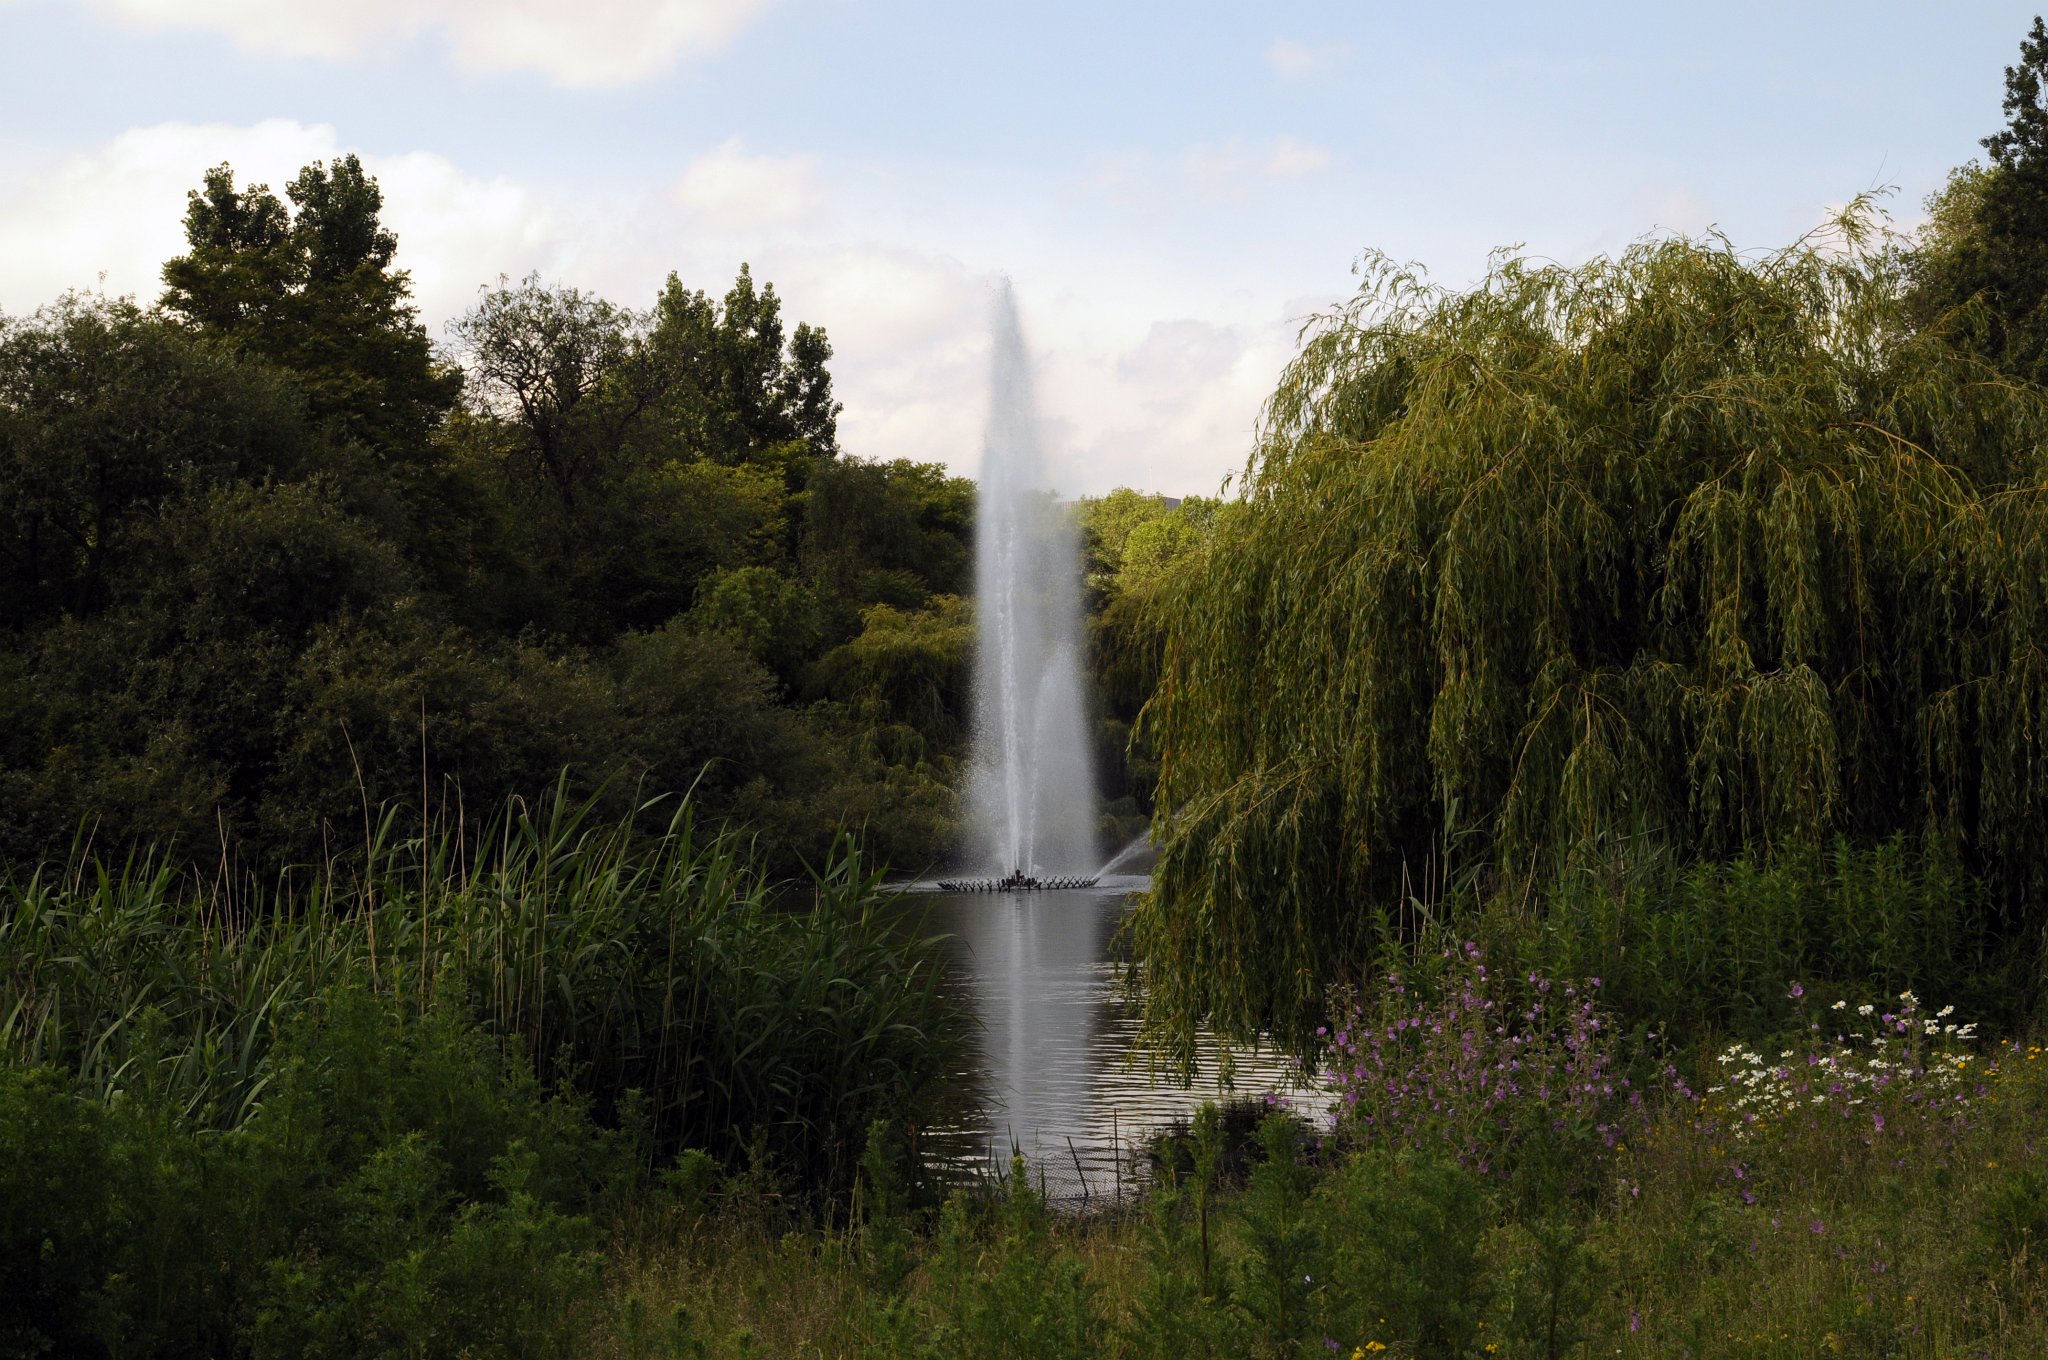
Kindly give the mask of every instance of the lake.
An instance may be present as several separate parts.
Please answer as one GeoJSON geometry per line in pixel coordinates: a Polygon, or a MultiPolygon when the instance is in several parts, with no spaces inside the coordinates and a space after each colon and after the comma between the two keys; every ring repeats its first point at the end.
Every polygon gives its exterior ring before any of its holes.
{"type": "Polygon", "coordinates": [[[1224,1094],[1255,1097],[1293,1089],[1290,1068],[1271,1053],[1237,1053],[1232,1090],[1219,1090],[1219,1048],[1205,1037],[1194,1084],[1187,1089],[1160,1078],[1137,1049],[1138,1014],[1119,973],[1118,935],[1132,896],[1149,886],[1145,876],[1113,875],[1087,890],[955,895],[918,885],[902,901],[926,932],[941,936],[954,982],[970,1000],[981,1024],[975,1069],[968,1075],[982,1115],[933,1132],[928,1143],[943,1160],[1005,1167],[1013,1145],[1022,1151],[1050,1196],[1063,1201],[1100,1199],[1134,1187],[1132,1152],[1148,1133],[1188,1117],[1201,1102],[1224,1094]]]}

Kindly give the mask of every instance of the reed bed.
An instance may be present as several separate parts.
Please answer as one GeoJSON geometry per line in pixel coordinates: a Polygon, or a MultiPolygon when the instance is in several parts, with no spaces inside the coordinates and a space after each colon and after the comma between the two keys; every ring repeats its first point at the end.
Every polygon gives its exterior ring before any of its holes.
{"type": "Polygon", "coordinates": [[[350,856],[285,872],[267,886],[200,879],[159,849],[104,859],[81,845],[68,859],[0,877],[0,1047],[14,1063],[66,1070],[103,1102],[142,1092],[204,1128],[237,1128],[263,1100],[279,1042],[336,988],[367,986],[419,1010],[455,1003],[505,1047],[529,1056],[545,1084],[579,1091],[600,1118],[644,1136],[652,1158],[698,1146],[728,1165],[756,1164],[811,1191],[847,1185],[872,1118],[912,1122],[943,1097],[960,1050],[963,1019],[944,990],[931,942],[918,938],[848,840],[801,883],[771,880],[744,838],[703,829],[684,799],[657,833],[644,831],[652,804],[621,820],[602,819],[560,786],[536,803],[511,802],[479,828],[457,817],[406,833],[402,808],[365,816],[364,845],[350,856]]]}

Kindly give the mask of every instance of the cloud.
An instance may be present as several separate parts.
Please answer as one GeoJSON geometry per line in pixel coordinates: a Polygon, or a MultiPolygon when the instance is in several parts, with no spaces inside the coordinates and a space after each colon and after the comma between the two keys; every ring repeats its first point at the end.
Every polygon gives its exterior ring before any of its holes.
{"type": "Polygon", "coordinates": [[[1326,169],[1332,158],[1327,150],[1283,136],[1275,140],[1267,150],[1264,169],[1268,175],[1283,178],[1294,178],[1326,169]]]}
{"type": "Polygon", "coordinates": [[[816,178],[818,159],[814,156],[775,157],[748,155],[737,136],[690,163],[673,189],[675,201],[711,228],[741,231],[800,225],[816,216],[827,199],[816,178]]]}
{"type": "MultiPolygon", "coordinates": [[[[1208,492],[1245,457],[1258,407],[1292,348],[1293,327],[1214,276],[1197,277],[1098,240],[1092,252],[996,211],[919,233],[889,203],[862,200],[859,178],[832,180],[811,156],[760,156],[730,141],[704,151],[647,189],[593,190],[475,175],[437,153],[360,153],[385,194],[385,220],[399,236],[398,265],[410,272],[422,319],[434,336],[473,303],[479,286],[530,272],[638,307],[650,305],[669,270],[717,297],[744,260],[783,297],[785,318],[825,326],[832,340],[843,446],[858,456],[941,462],[968,476],[977,471],[985,416],[990,294],[997,267],[1013,269],[1039,381],[1050,464],[1063,494],[1098,493],[1124,483],[1175,493],[1208,492]]],[[[182,251],[185,198],[209,165],[230,161],[240,181],[282,186],[303,164],[352,150],[332,126],[273,120],[246,126],[175,123],[131,130],[94,147],[38,156],[0,147],[0,309],[17,316],[104,276],[106,292],[155,300],[162,261],[182,251]]],[[[1244,144],[1225,158],[1251,175],[1269,174],[1277,143],[1244,144]]],[[[1174,165],[1152,167],[1186,191],[1174,165]]]]}
{"type": "Polygon", "coordinates": [[[1326,74],[1348,61],[1352,50],[1342,41],[1328,40],[1313,44],[1286,37],[1276,37],[1266,51],[1265,59],[1269,67],[1284,80],[1307,80],[1326,74]]]}
{"type": "Polygon", "coordinates": [[[536,71],[561,87],[603,87],[629,84],[664,71],[683,57],[718,52],[763,8],[765,0],[469,0],[91,0],[97,10],[120,24],[147,30],[193,28],[221,33],[240,48],[255,55],[349,59],[387,51],[431,33],[440,37],[457,66],[477,72],[536,71]]]}
{"type": "MultiPolygon", "coordinates": [[[[15,187],[0,203],[0,308],[20,315],[68,290],[102,287],[111,295],[133,294],[147,304],[160,293],[162,262],[186,249],[182,225],[187,192],[198,187],[207,168],[225,161],[235,167],[238,183],[268,183],[278,192],[302,165],[347,151],[331,126],[271,120],[247,126],[172,123],[131,130],[97,148],[1,167],[0,182],[15,187]]],[[[385,192],[384,219],[400,237],[399,265],[411,271],[415,295],[426,315],[448,316],[467,306],[479,284],[496,275],[489,261],[533,260],[558,246],[567,234],[563,222],[528,190],[507,180],[472,178],[438,155],[418,152],[395,156],[365,155],[362,160],[385,192]]]]}
{"type": "Polygon", "coordinates": [[[1268,142],[1254,142],[1241,138],[1192,146],[1183,152],[1178,162],[1184,174],[1207,193],[1225,196],[1245,193],[1251,182],[1261,178],[1298,178],[1327,168],[1332,158],[1327,150],[1283,135],[1268,142]]]}

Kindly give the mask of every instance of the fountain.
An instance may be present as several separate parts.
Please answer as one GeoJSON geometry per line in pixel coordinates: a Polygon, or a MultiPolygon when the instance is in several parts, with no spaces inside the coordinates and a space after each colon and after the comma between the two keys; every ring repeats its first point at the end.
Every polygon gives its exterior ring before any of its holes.
{"type": "Polygon", "coordinates": [[[1081,676],[1080,550],[1072,515],[1056,504],[1044,470],[1025,350],[1011,290],[1005,281],[995,303],[990,409],[977,500],[977,639],[971,748],[970,806],[976,858],[991,876],[941,882],[947,890],[1009,892],[1093,886],[1089,869],[1097,862],[1096,798],[1081,676]]]}

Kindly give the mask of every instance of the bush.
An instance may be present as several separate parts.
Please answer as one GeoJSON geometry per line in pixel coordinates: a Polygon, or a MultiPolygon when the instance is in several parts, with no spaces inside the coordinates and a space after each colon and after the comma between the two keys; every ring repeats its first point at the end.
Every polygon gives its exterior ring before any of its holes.
{"type": "MultiPolygon", "coordinates": [[[[560,788],[534,807],[512,806],[481,830],[403,841],[391,816],[372,827],[372,857],[227,899],[145,855],[115,866],[91,860],[0,881],[0,1044],[18,1060],[69,1069],[109,1102],[146,1088],[186,1119],[231,1129],[276,1097],[280,1044],[337,985],[405,998],[422,1012],[453,1004],[478,1018],[480,1042],[517,1046],[541,1081],[583,1091],[599,1120],[640,1123],[662,1155],[697,1146],[734,1168],[760,1155],[808,1195],[838,1199],[849,1191],[869,1123],[878,1116],[917,1122],[938,1104],[957,1065],[956,1000],[941,990],[935,945],[904,929],[877,880],[844,843],[809,881],[810,910],[797,912],[733,835],[700,836],[686,802],[659,835],[643,835],[632,818],[606,823],[560,788]]],[[[388,1074],[334,1063],[318,1079],[351,1084],[366,1111],[408,1099],[388,1074]]],[[[467,1187],[480,1184],[487,1156],[451,1153],[467,1187]]]]}

